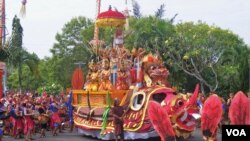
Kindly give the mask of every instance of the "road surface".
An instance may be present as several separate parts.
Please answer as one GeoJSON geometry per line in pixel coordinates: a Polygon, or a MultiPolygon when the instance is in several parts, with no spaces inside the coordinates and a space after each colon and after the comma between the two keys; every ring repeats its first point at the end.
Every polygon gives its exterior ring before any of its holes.
{"type": "MultiPolygon", "coordinates": [[[[36,139],[33,141],[101,141],[101,140],[94,138],[88,137],[81,135],[79,135],[76,131],[76,129],[73,133],[69,133],[67,130],[63,130],[63,133],[59,133],[59,135],[54,137],[55,136],[52,136],[51,132],[46,132],[46,137],[44,138],[39,138],[39,134],[35,134],[37,135],[33,138],[36,139]]],[[[203,141],[202,140],[201,131],[198,129],[196,130],[195,131],[190,138],[184,141],[203,141]]],[[[14,139],[11,137],[5,136],[3,139],[3,141],[25,141],[25,139],[14,139]]],[[[133,140],[136,141],[160,141],[160,138],[149,138],[151,139],[143,140],[133,140]]],[[[218,133],[218,141],[221,141],[221,135],[222,134],[218,133]]],[[[182,139],[177,140],[179,141],[183,141],[182,139]]]]}

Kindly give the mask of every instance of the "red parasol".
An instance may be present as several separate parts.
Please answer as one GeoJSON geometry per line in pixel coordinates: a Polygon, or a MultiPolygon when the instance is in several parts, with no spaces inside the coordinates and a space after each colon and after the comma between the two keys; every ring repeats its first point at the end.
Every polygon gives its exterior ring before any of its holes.
{"type": "Polygon", "coordinates": [[[73,74],[72,79],[72,89],[82,89],[84,84],[83,75],[84,77],[83,72],[81,68],[76,68],[73,74]]]}
{"type": "Polygon", "coordinates": [[[110,10],[101,13],[97,16],[96,25],[100,27],[101,26],[115,27],[119,27],[123,26],[126,22],[126,18],[121,12],[115,11],[112,10],[110,6],[109,9],[110,10]]]}

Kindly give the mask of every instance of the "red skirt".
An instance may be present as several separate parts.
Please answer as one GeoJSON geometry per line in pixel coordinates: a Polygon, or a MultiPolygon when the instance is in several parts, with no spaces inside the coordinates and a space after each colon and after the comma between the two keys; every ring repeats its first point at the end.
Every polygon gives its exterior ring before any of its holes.
{"type": "Polygon", "coordinates": [[[24,119],[24,134],[26,135],[28,132],[28,130],[33,130],[34,128],[34,124],[35,126],[34,122],[30,116],[25,116],[24,119]]]}
{"type": "Polygon", "coordinates": [[[58,112],[56,112],[52,114],[51,121],[50,125],[52,129],[54,128],[55,124],[60,124],[61,122],[60,116],[59,116],[58,112]]]}
{"type": "Polygon", "coordinates": [[[23,128],[23,122],[22,118],[12,118],[13,130],[13,135],[15,136],[17,132],[17,130],[22,130],[23,128]]]}

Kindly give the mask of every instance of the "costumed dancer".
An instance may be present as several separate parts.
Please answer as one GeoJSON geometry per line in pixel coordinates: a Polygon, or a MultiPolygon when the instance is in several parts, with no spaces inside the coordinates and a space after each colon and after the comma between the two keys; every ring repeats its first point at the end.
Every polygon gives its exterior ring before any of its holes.
{"type": "Polygon", "coordinates": [[[41,128],[40,137],[41,138],[45,137],[45,130],[47,129],[47,125],[49,120],[49,116],[45,113],[45,110],[41,105],[38,109],[39,114],[38,118],[38,122],[41,128]]]}
{"type": "Polygon", "coordinates": [[[62,98],[64,99],[60,99],[60,102],[58,103],[60,107],[60,109],[58,111],[59,116],[61,120],[61,126],[60,127],[62,128],[59,128],[59,132],[61,133],[65,126],[65,122],[67,118],[67,108],[66,99],[62,98]]]}
{"type": "Polygon", "coordinates": [[[169,115],[164,107],[160,104],[154,101],[150,101],[148,107],[148,115],[151,122],[154,127],[154,128],[159,135],[160,135],[161,141],[176,141],[175,136],[174,129],[173,131],[172,125],[170,120],[169,115]]]}
{"type": "Polygon", "coordinates": [[[220,97],[219,97],[215,94],[213,94],[208,97],[203,106],[203,108],[201,118],[201,127],[203,135],[203,139],[206,141],[217,141],[216,134],[217,128],[221,120],[223,111],[222,107],[222,103],[220,97]]]}
{"type": "Polygon", "coordinates": [[[14,128],[13,126],[14,130],[14,138],[16,139],[17,137],[21,138],[22,131],[23,127],[23,112],[20,107],[17,101],[16,106],[14,112],[15,116],[14,114],[14,124],[13,122],[14,128]]]}
{"type": "Polygon", "coordinates": [[[53,113],[51,119],[52,132],[53,136],[57,136],[58,135],[57,132],[59,129],[61,125],[61,121],[58,111],[60,109],[56,101],[53,99],[51,104],[50,105],[50,109],[52,112],[53,113]]]}
{"type": "Polygon", "coordinates": [[[250,101],[245,94],[241,91],[240,91],[236,93],[231,102],[231,104],[229,108],[229,115],[230,123],[233,125],[250,125],[250,101]]]}
{"type": "MultiPolygon", "coordinates": [[[[4,115],[8,117],[4,120],[4,133],[8,134],[12,136],[13,134],[12,130],[13,132],[13,127],[12,120],[10,114],[11,108],[12,110],[12,105],[10,104],[8,104],[6,110],[7,108],[6,115],[4,115]]],[[[12,101],[8,102],[11,103],[11,102],[12,101]]]]}
{"type": "Polygon", "coordinates": [[[1,99],[0,104],[0,141],[2,141],[2,137],[4,133],[4,121],[6,118],[6,109],[4,105],[5,100],[3,99],[1,99]]]}
{"type": "Polygon", "coordinates": [[[123,126],[124,120],[123,122],[124,115],[126,112],[123,107],[119,105],[120,103],[118,98],[115,98],[114,103],[114,105],[112,109],[111,108],[111,113],[113,117],[114,128],[115,140],[118,141],[123,141],[124,139],[124,131],[123,126]]]}
{"type": "Polygon", "coordinates": [[[34,115],[33,110],[32,112],[31,106],[26,103],[29,101],[24,101],[26,102],[22,104],[23,108],[24,118],[24,135],[26,136],[25,139],[27,141],[33,140],[32,139],[32,135],[31,133],[34,129],[34,121],[33,121],[31,116],[34,115]]]}

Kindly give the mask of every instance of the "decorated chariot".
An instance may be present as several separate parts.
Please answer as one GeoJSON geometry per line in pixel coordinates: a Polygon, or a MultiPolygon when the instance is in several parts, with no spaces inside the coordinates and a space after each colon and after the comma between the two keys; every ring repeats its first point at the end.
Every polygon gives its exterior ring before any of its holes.
{"type": "MultiPolygon", "coordinates": [[[[72,103],[75,108],[74,115],[74,122],[80,133],[106,140],[110,140],[114,139],[114,129],[115,124],[112,115],[112,111],[114,99],[119,99],[120,105],[124,108],[125,112],[123,117],[124,139],[145,139],[158,136],[165,138],[167,133],[162,125],[166,126],[166,122],[171,128],[169,137],[175,138],[175,136],[187,138],[191,132],[195,130],[195,115],[199,113],[196,104],[196,100],[198,93],[198,87],[193,95],[189,98],[184,95],[178,95],[175,91],[168,83],[167,78],[170,73],[159,56],[151,53],[146,54],[143,48],[134,48],[131,51],[124,47],[123,40],[123,27],[126,22],[126,17],[121,13],[110,8],[108,11],[99,14],[96,21],[96,26],[95,34],[97,34],[98,27],[107,26],[111,26],[116,28],[114,39],[113,47],[100,47],[104,42],[97,39],[98,35],[90,43],[98,55],[97,59],[92,59],[88,64],[89,70],[87,74],[85,84],[82,80],[76,79],[72,79],[73,93],[73,101],[72,103]],[[162,131],[158,130],[163,127],[162,131]]],[[[77,68],[73,74],[73,78],[83,77],[82,69],[77,68]]]]}

